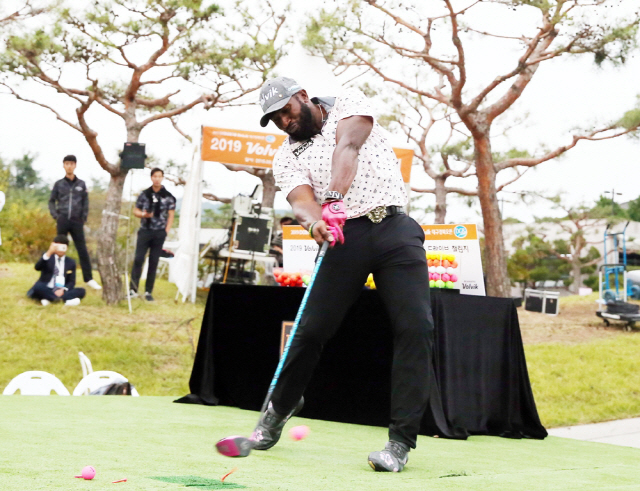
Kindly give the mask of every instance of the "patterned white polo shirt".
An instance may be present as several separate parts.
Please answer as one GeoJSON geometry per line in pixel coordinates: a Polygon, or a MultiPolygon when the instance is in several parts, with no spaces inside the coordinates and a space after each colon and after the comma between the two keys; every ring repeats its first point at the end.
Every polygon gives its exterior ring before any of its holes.
{"type": "Polygon", "coordinates": [[[332,156],[336,146],[336,134],[338,121],[356,115],[373,117],[374,124],[370,135],[359,152],[357,173],[344,199],[348,219],[358,217],[379,206],[405,206],[408,200],[400,169],[400,164],[385,134],[385,130],[377,123],[368,99],[359,90],[349,89],[336,99],[328,98],[316,98],[312,101],[321,103],[329,112],[321,134],[315,135],[312,139],[302,142],[292,142],[287,138],[274,158],[273,165],[274,176],[277,184],[286,196],[296,187],[307,184],[313,188],[316,199],[320,204],[331,179],[332,156]]]}

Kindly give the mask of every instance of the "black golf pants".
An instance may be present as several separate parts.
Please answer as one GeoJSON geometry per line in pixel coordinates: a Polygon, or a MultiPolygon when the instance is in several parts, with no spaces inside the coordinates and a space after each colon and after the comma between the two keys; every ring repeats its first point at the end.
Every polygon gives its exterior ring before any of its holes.
{"type": "Polygon", "coordinates": [[[296,405],[308,384],[325,344],[333,335],[361,291],[369,273],[373,273],[375,283],[391,319],[394,342],[392,378],[390,439],[415,447],[422,416],[426,408],[431,387],[434,382],[432,365],[433,321],[430,306],[428,272],[424,247],[424,232],[416,221],[403,213],[385,218],[381,223],[375,224],[365,217],[347,220],[344,229],[345,243],[329,250],[320,267],[272,397],[274,409],[280,414],[288,414],[296,405]]]}
{"type": "Polygon", "coordinates": [[[152,293],[154,287],[156,272],[165,239],[167,235],[165,230],[138,229],[137,241],[134,262],[132,270],[130,288],[137,292],[147,250],[149,250],[149,262],[145,286],[145,292],[152,293]]]}
{"type": "Polygon", "coordinates": [[[57,234],[66,236],[69,232],[71,236],[74,244],[77,251],[83,275],[83,279],[86,283],[92,280],[92,271],[90,259],[85,240],[83,225],[82,223],[70,220],[65,217],[60,217],[57,221],[57,234]]]}

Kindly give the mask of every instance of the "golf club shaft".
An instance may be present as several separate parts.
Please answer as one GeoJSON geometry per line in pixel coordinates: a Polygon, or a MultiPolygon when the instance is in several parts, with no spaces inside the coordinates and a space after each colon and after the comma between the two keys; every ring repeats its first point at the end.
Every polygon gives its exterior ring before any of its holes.
{"type": "Polygon", "coordinates": [[[312,275],[299,308],[289,337],[286,344],[270,385],[260,413],[260,418],[267,408],[269,401],[274,390],[287,357],[291,343],[295,335],[313,285],[323,259],[328,249],[329,242],[325,241],[322,245],[318,254],[312,275]]]}

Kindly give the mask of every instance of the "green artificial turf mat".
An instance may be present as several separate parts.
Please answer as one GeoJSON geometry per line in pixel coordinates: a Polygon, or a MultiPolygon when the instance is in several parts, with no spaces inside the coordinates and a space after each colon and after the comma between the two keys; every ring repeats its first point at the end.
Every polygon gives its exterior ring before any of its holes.
{"type": "Polygon", "coordinates": [[[220,483],[220,478],[237,466],[238,470],[225,480],[224,489],[236,484],[251,490],[467,490],[485,489],[498,490],[640,490],[640,449],[550,437],[545,440],[518,440],[481,436],[462,441],[420,437],[404,472],[397,474],[374,473],[367,464],[368,452],[382,448],[387,438],[387,429],[294,418],[288,425],[307,424],[312,430],[306,439],[295,443],[286,433],[277,447],[265,452],[255,452],[245,459],[228,459],[215,452],[214,443],[224,436],[250,434],[257,419],[257,413],[231,408],[176,404],[168,397],[48,397],[0,396],[0,490],[146,490],[207,489],[178,480],[198,476],[196,484],[220,483]],[[97,471],[95,480],[73,479],[87,465],[93,465],[97,471]],[[111,484],[114,480],[127,478],[127,483],[111,484]],[[150,476],[168,476],[160,481],[150,476]]]}
{"type": "Polygon", "coordinates": [[[233,489],[245,488],[245,486],[236,484],[223,482],[219,479],[217,480],[194,476],[157,476],[149,478],[167,483],[180,484],[186,487],[192,487],[204,490],[233,489]]]}

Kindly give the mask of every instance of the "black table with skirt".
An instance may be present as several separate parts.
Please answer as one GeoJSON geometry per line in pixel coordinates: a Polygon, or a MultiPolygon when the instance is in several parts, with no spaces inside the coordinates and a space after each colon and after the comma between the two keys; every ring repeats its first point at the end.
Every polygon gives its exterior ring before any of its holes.
{"type": "MultiPolygon", "coordinates": [[[[420,434],[453,438],[465,438],[469,435],[490,435],[514,438],[544,438],[548,434],[539,419],[529,380],[516,309],[511,299],[462,295],[451,291],[432,289],[431,298],[435,328],[434,365],[436,384],[431,390],[430,402],[423,418],[420,434]]],[[[189,386],[191,393],[175,402],[232,406],[250,410],[260,409],[279,360],[282,322],[294,320],[304,293],[303,288],[213,284],[210,290],[189,386]]],[[[363,290],[335,336],[327,345],[305,393],[305,406],[299,417],[386,427],[389,423],[392,347],[390,323],[379,295],[375,290],[363,290]]]]}

